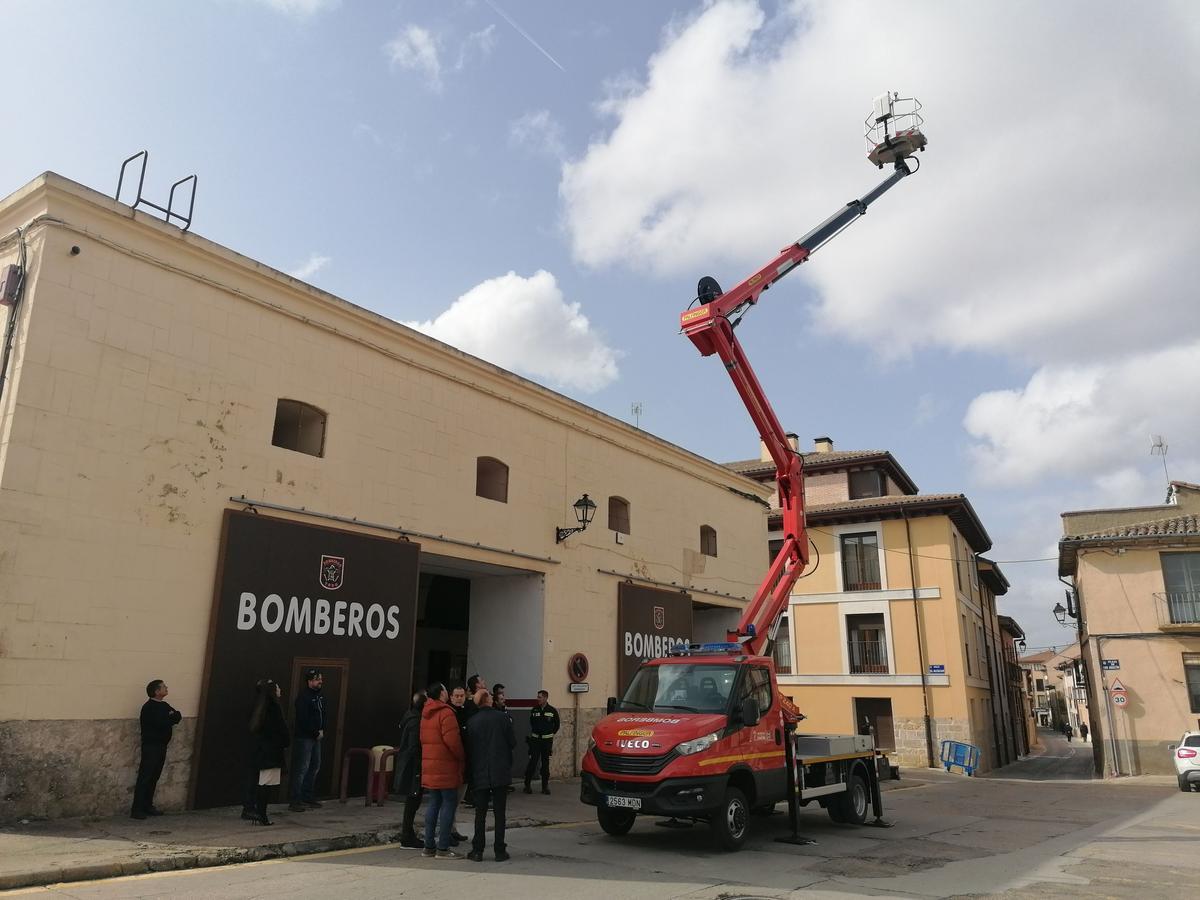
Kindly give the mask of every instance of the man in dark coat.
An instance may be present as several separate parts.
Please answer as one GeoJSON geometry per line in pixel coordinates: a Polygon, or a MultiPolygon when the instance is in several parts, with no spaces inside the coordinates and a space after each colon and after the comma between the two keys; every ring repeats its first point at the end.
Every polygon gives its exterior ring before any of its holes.
{"type": "Polygon", "coordinates": [[[141,756],[131,810],[131,818],[140,819],[163,814],[153,804],[155,789],[165,763],[167,748],[172,736],[172,728],[181,721],[181,714],[167,703],[168,688],[164,681],[157,679],[147,683],[146,690],[148,699],[140,710],[141,756]]]}
{"type": "Polygon", "coordinates": [[[400,735],[397,745],[399,751],[395,758],[395,792],[405,796],[405,804],[400,845],[412,849],[423,849],[424,841],[415,834],[415,816],[422,798],[421,779],[421,751],[420,734],[421,712],[426,699],[425,692],[418,691],[413,695],[410,707],[402,718],[400,725],[400,735]]]}
{"type": "Polygon", "coordinates": [[[290,799],[289,810],[301,812],[323,805],[314,796],[316,777],[321,765],[321,744],[324,734],[325,722],[324,699],[321,693],[323,675],[318,668],[309,668],[304,671],[305,685],[298,693],[294,703],[295,719],[295,729],[290,786],[290,799]]]}
{"type": "Polygon", "coordinates": [[[537,704],[530,712],[530,733],[527,737],[529,752],[528,761],[524,775],[524,790],[526,794],[532,793],[531,784],[535,772],[540,761],[541,793],[548,795],[550,791],[548,786],[549,774],[549,762],[552,750],[552,741],[560,726],[558,711],[548,703],[548,691],[540,690],[537,694],[537,704]]]}
{"type": "Polygon", "coordinates": [[[512,724],[505,713],[493,707],[491,694],[484,689],[476,694],[478,710],[467,723],[467,739],[471,769],[470,782],[474,792],[475,828],[471,851],[467,858],[477,862],[482,861],[486,832],[486,817],[489,801],[494,809],[494,851],[496,861],[501,862],[509,858],[505,842],[505,814],[508,786],[511,781],[515,736],[512,724]]]}

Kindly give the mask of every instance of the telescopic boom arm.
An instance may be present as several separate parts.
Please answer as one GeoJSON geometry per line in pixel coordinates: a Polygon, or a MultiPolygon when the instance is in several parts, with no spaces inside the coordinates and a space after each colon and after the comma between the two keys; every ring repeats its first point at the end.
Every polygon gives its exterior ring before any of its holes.
{"type": "Polygon", "coordinates": [[[757,303],[763,291],[810,257],[818,248],[866,212],[870,205],[913,171],[903,157],[896,159],[894,173],[861,198],[850,202],[793,244],[784,248],[777,257],[726,293],[713,278],[706,276],[698,284],[699,305],[680,314],[681,329],[704,356],[716,354],[722,360],[775,465],[783,528],[783,544],[758,590],[728,638],[754,655],[761,655],[766,648],[770,628],[786,606],[793,586],[809,562],[809,543],[805,523],[803,465],[801,456],[792,447],[733,331],[746,310],[757,303]]]}

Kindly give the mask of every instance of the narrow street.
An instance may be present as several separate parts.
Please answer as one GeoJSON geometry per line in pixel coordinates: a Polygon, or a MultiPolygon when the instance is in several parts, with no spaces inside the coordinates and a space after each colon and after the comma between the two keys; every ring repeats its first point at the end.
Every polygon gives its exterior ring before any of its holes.
{"type": "Polygon", "coordinates": [[[1075,736],[1070,742],[1060,733],[1042,727],[1038,733],[1044,752],[993,771],[980,777],[999,779],[1020,779],[1040,781],[1063,780],[1088,780],[1094,778],[1092,744],[1075,736]]]}

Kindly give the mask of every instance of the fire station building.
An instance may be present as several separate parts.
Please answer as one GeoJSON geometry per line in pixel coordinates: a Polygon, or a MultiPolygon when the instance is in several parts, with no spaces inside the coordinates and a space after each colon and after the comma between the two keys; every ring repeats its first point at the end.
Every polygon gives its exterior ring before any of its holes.
{"type": "Polygon", "coordinates": [[[563,716],[554,760],[558,774],[569,772],[624,672],[679,639],[721,639],[764,573],[765,509],[771,488],[387,319],[48,172],[0,203],[0,272],[17,265],[0,317],[12,340],[0,371],[0,817],[118,812],[128,808],[138,754],[138,715],[147,681],[163,678],[182,713],[157,797],[164,808],[235,803],[255,679],[268,676],[282,683],[288,710],[304,666],[322,667],[329,722],[321,790],[334,793],[346,749],[393,742],[411,690],[435,679],[455,682],[476,671],[520,702],[544,687],[563,716]],[[588,528],[557,539],[589,501],[596,507],[588,528]],[[589,672],[567,672],[575,654],[587,656],[589,672]],[[587,683],[587,692],[569,693],[572,680],[587,683]]]}

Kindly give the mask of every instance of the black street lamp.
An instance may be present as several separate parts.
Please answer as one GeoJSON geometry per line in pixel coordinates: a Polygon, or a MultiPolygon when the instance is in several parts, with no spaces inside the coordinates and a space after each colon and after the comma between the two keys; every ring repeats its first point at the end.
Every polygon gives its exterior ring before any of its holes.
{"type": "Polygon", "coordinates": [[[596,510],[596,505],[585,492],[573,505],[573,510],[580,527],[569,528],[556,527],[556,543],[560,543],[573,534],[585,530],[592,520],[596,510]]]}
{"type": "Polygon", "coordinates": [[[1067,625],[1066,620],[1067,610],[1061,603],[1057,603],[1053,609],[1054,616],[1060,625],[1067,625]]]}

